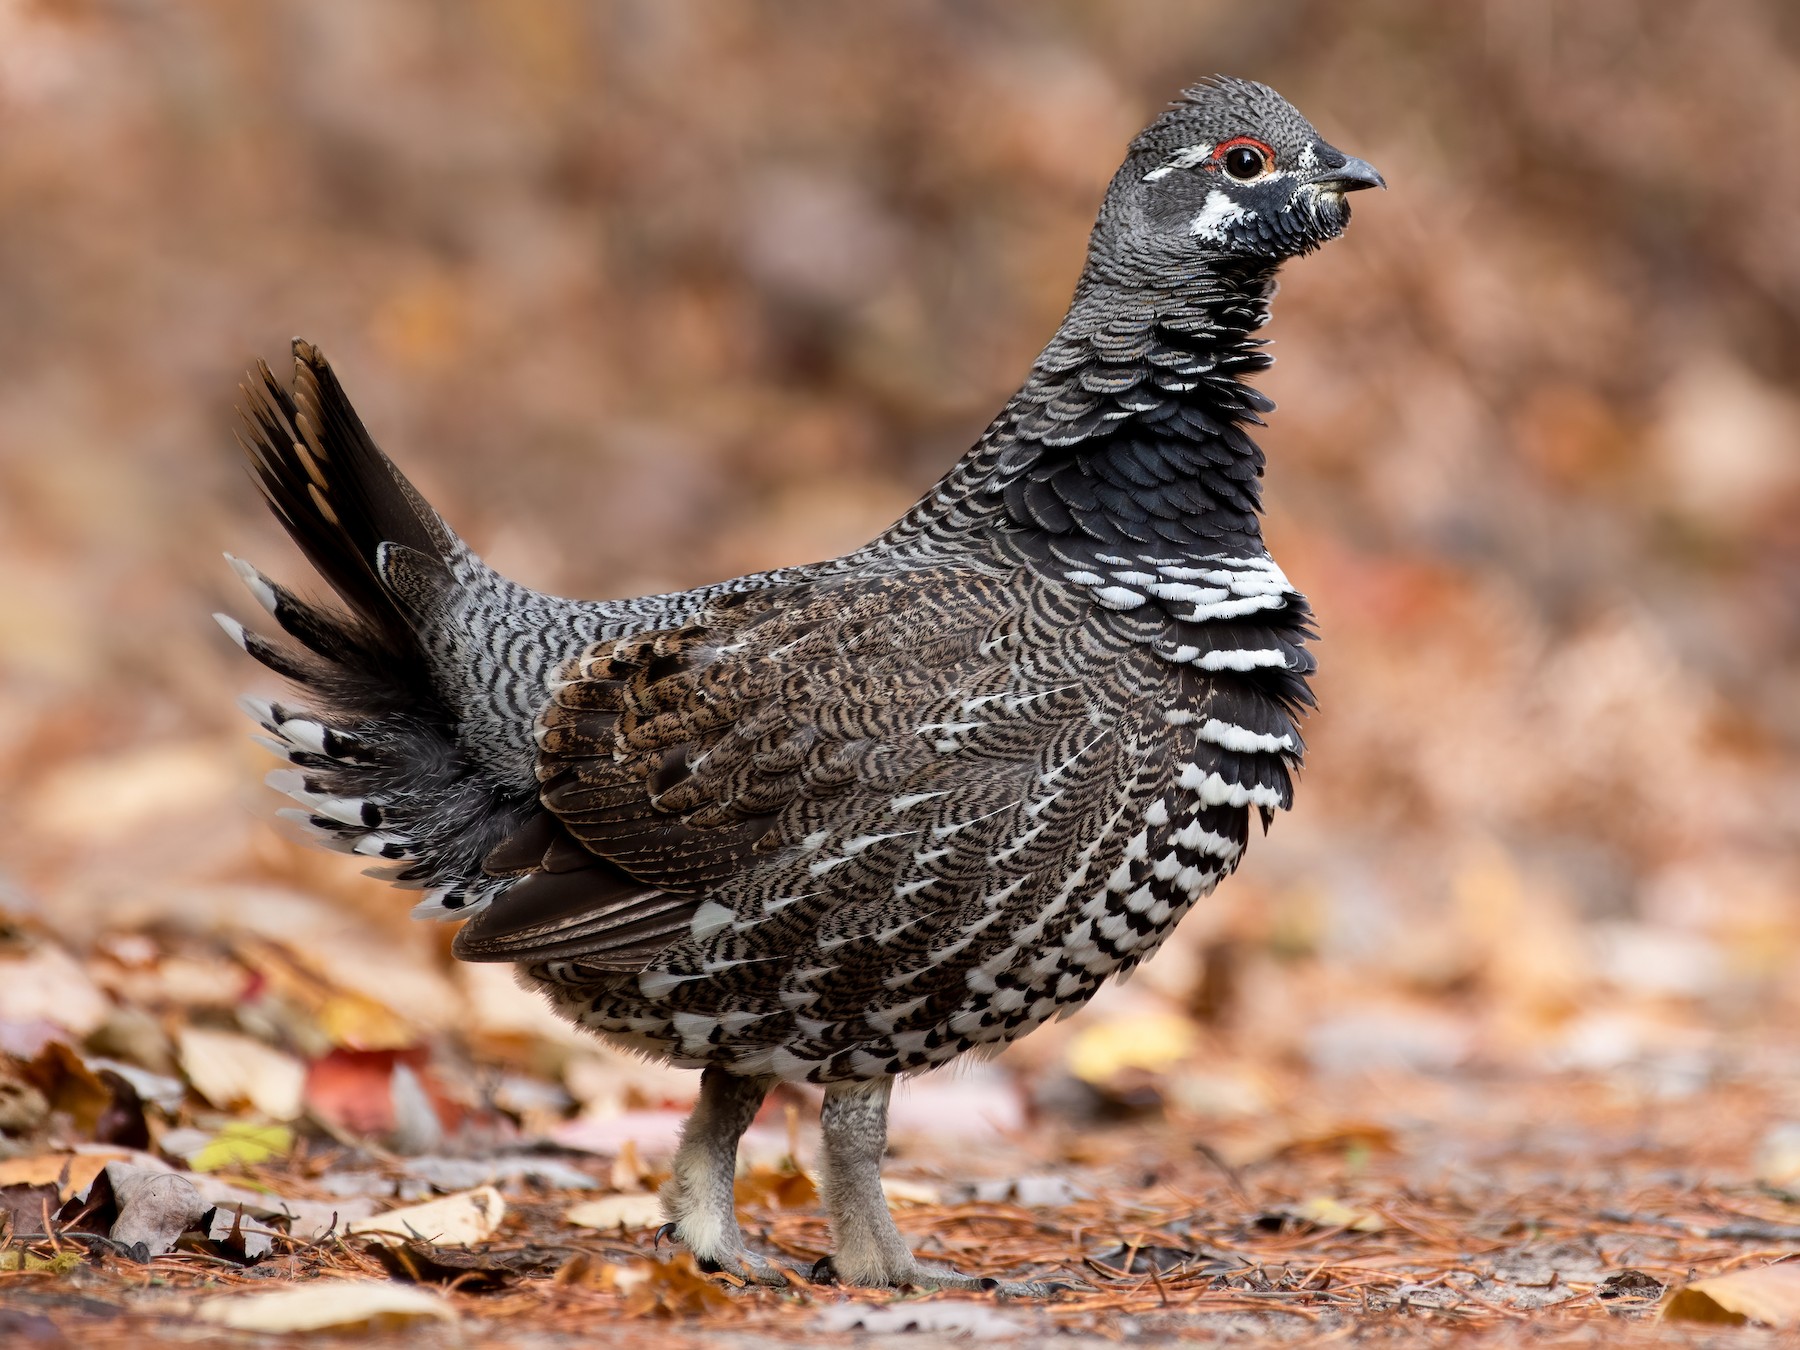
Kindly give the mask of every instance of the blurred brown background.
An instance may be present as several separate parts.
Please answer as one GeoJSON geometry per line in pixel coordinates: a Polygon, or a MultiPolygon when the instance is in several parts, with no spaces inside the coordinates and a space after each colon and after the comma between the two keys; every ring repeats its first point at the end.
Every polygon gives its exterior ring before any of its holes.
{"type": "Polygon", "coordinates": [[[1508,1063],[1705,1076],[1745,1033],[1800,1014],[1800,205],[1800,10],[1784,2],[1326,3],[629,2],[0,0],[0,867],[9,902],[81,944],[142,924],[260,924],[291,937],[324,912],[373,934],[363,985],[382,988],[400,950],[436,970],[443,933],[405,923],[406,900],[280,838],[233,695],[258,677],[206,618],[217,607],[251,617],[218,554],[227,548],[294,582],[307,579],[240,470],[229,413],[240,369],[303,333],[330,353],[377,436],[479,551],[523,582],[578,595],[634,594],[837,553],[886,525],[967,445],[1018,381],[1065,306],[1097,201],[1131,134],[1185,83],[1215,70],[1267,80],[1293,99],[1332,141],[1380,166],[1393,190],[1359,197],[1347,239],[1289,269],[1274,319],[1268,537],[1323,618],[1321,703],[1298,807],[1115,1006],[1177,1006],[1215,1037],[1313,1069],[1508,1063]]]}

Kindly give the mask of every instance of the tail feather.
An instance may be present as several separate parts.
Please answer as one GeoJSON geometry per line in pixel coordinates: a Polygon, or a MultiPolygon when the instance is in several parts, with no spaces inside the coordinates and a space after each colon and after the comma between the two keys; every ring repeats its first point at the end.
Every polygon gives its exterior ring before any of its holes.
{"type": "Polygon", "coordinates": [[[280,646],[252,632],[231,616],[221,613],[214,613],[213,618],[237,646],[267,668],[290,680],[304,683],[309,676],[303,661],[294,657],[280,646]]]}
{"type": "Polygon", "coordinates": [[[291,391],[280,384],[265,363],[258,363],[257,380],[245,388],[245,416],[252,437],[244,444],[259,485],[270,506],[311,563],[382,641],[389,655],[407,655],[413,646],[412,629],[380,571],[381,546],[395,543],[446,564],[460,546],[441,519],[372,440],[328,364],[312,344],[294,340],[295,376],[291,391]]]}
{"type": "Polygon", "coordinates": [[[309,652],[328,661],[362,668],[384,659],[392,659],[394,654],[383,650],[368,629],[368,624],[351,617],[331,613],[300,598],[294,593],[265,576],[252,565],[228,553],[224,557],[257,602],[283,630],[301,643],[309,652]]]}
{"type": "Polygon", "coordinates": [[[217,616],[228,635],[256,661],[304,688],[313,706],[302,709],[258,699],[245,699],[244,707],[268,735],[265,742],[292,767],[270,774],[270,783],[299,804],[284,813],[329,848],[371,859],[376,873],[402,887],[428,891],[416,913],[437,917],[465,916],[511,882],[484,876],[479,861],[535,807],[534,794],[496,781],[459,742],[458,720],[445,700],[421,631],[458,567],[475,563],[451,531],[372,440],[317,348],[296,339],[294,383],[290,391],[262,363],[245,391],[246,452],[261,492],[307,558],[349,607],[347,614],[307,602],[238,559],[226,557],[256,600],[299,648],[269,641],[227,616],[217,616]]]}

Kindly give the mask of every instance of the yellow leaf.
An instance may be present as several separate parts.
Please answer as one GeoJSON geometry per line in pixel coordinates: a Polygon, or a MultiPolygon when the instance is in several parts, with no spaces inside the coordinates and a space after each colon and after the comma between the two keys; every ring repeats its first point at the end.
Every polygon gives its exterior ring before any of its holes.
{"type": "Polygon", "coordinates": [[[643,1192],[612,1195],[575,1205],[564,1213],[565,1222],[582,1227],[605,1231],[646,1228],[662,1224],[664,1215],[660,1199],[655,1193],[643,1192]]]}
{"type": "Polygon", "coordinates": [[[1307,1200],[1292,1211],[1296,1216],[1324,1228],[1341,1229],[1369,1233],[1382,1232],[1387,1225],[1380,1216],[1369,1212],[1357,1210],[1331,1197],[1319,1196],[1307,1200]]]}
{"type": "Polygon", "coordinates": [[[251,1166],[285,1157],[294,1147],[294,1134],[287,1126],[237,1122],[227,1123],[208,1143],[186,1157],[189,1165],[195,1172],[210,1172],[251,1166]]]}
{"type": "Polygon", "coordinates": [[[321,1029],[335,1044],[359,1050],[405,1049],[418,1042],[418,1033],[390,1009],[370,998],[351,992],[338,992],[330,996],[318,1010],[317,1017],[321,1029]]]}
{"type": "Polygon", "coordinates": [[[1198,1033],[1186,1017],[1171,1013],[1152,1013],[1104,1021],[1089,1027],[1076,1036],[1068,1052],[1068,1067],[1075,1076],[1090,1083],[1103,1084],[1127,1068],[1158,1072],[1186,1059],[1195,1047],[1198,1033]]]}
{"type": "Polygon", "coordinates": [[[1721,1276],[1699,1280],[1673,1292],[1665,1302],[1660,1313],[1661,1319],[1737,1325],[1752,1321],[1775,1328],[1800,1328],[1800,1260],[1778,1264],[1744,1268],[1721,1276]]]}
{"type": "Polygon", "coordinates": [[[490,1185],[395,1210],[347,1224],[345,1233],[369,1237],[382,1242],[397,1242],[417,1238],[439,1246],[469,1246],[487,1239],[497,1230],[505,1212],[505,1203],[498,1190],[490,1185]]]}
{"type": "Polygon", "coordinates": [[[442,1297],[412,1285],[327,1279],[289,1288],[211,1298],[200,1304],[195,1313],[199,1320],[235,1330],[271,1334],[355,1328],[385,1328],[427,1320],[456,1321],[456,1313],[442,1297]]]}

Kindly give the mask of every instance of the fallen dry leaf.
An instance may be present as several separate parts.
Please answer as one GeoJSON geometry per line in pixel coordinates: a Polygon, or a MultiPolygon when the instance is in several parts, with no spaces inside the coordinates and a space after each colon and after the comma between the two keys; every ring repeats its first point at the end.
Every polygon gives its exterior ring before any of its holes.
{"type": "Polygon", "coordinates": [[[568,1249],[530,1247],[502,1249],[489,1246],[478,1250],[436,1247],[409,1241],[395,1244],[382,1244],[371,1248],[371,1253],[391,1276],[411,1283],[453,1285],[462,1292],[485,1292],[503,1287],[511,1277],[551,1272],[567,1262],[568,1249]]]}
{"type": "Polygon", "coordinates": [[[364,993],[344,989],[318,969],[316,963],[264,939],[245,934],[233,944],[239,958],[266,981],[270,990],[304,1010],[334,1045],[358,1051],[400,1051],[415,1045],[419,1032],[389,1006],[364,993]]]}
{"type": "Polygon", "coordinates": [[[1125,1070],[1155,1072],[1164,1071],[1188,1057],[1197,1043],[1197,1030],[1190,1018],[1174,1013],[1148,1013],[1104,1020],[1077,1033],[1067,1052],[1067,1066],[1074,1076],[1094,1085],[1105,1084],[1125,1070]]]}
{"type": "Polygon", "coordinates": [[[1230,1165],[1242,1167],[1269,1162],[1278,1159],[1312,1157],[1339,1154],[1389,1154],[1398,1148],[1396,1131],[1384,1124],[1356,1121],[1299,1129],[1275,1124],[1221,1147],[1218,1151],[1230,1165]]]}
{"type": "Polygon", "coordinates": [[[39,943],[22,955],[0,955],[0,1021],[27,1023],[42,1020],[82,1038],[104,1024],[113,1006],[69,953],[47,941],[39,943]]]}
{"type": "Polygon", "coordinates": [[[449,1192],[493,1184],[504,1187],[528,1184],[544,1189],[595,1190],[601,1185],[594,1177],[568,1163],[549,1156],[533,1154],[511,1155],[502,1153],[478,1158],[423,1156],[407,1158],[400,1167],[407,1177],[423,1180],[439,1191],[449,1192]]]}
{"type": "Polygon", "coordinates": [[[679,1251],[666,1260],[648,1258],[624,1264],[604,1266],[598,1274],[598,1284],[625,1295],[625,1314],[632,1317],[690,1317],[731,1307],[732,1297],[720,1284],[701,1273],[691,1253],[679,1251]]]}
{"type": "Polygon", "coordinates": [[[654,1190],[653,1173],[645,1164],[640,1156],[634,1140],[627,1139],[621,1146],[610,1170],[610,1178],[613,1188],[619,1191],[654,1190]]]}
{"type": "Polygon", "coordinates": [[[119,1159],[123,1155],[108,1155],[104,1153],[49,1153],[0,1161],[0,1186],[59,1184],[60,1200],[65,1200],[87,1188],[108,1163],[119,1159]]]}
{"type": "Polygon", "coordinates": [[[395,1051],[375,1051],[338,1048],[308,1065],[305,1093],[306,1104],[315,1114],[344,1131],[363,1137],[380,1138],[394,1129],[396,1122],[394,1078],[399,1059],[395,1051]]]}
{"type": "Polygon", "coordinates": [[[783,1209],[806,1209],[817,1203],[819,1193],[815,1179],[805,1171],[763,1168],[754,1168],[736,1179],[734,1186],[734,1201],[739,1206],[765,1206],[783,1209]]]}
{"type": "Polygon", "coordinates": [[[150,1170],[116,1162],[108,1164],[105,1172],[121,1209],[108,1234],[113,1240],[130,1247],[141,1243],[151,1257],[170,1252],[179,1237],[210,1208],[191,1181],[177,1173],[150,1170]]]}
{"type": "Polygon", "coordinates": [[[0,1233],[9,1237],[21,1234],[45,1233],[50,1216],[56,1215],[61,1203],[57,1184],[53,1181],[38,1183],[17,1183],[0,1185],[0,1233]]]}
{"type": "Polygon", "coordinates": [[[286,1156],[294,1148],[295,1138],[293,1131],[285,1125],[260,1124],[252,1122],[229,1122],[208,1142],[185,1156],[194,1172],[210,1172],[253,1166],[286,1156]]]}
{"type": "Polygon", "coordinates": [[[648,1228],[663,1223],[664,1215],[659,1196],[652,1192],[635,1192],[607,1196],[577,1204],[564,1212],[564,1221],[577,1226],[603,1231],[612,1231],[648,1228]]]}
{"type": "Polygon", "coordinates": [[[1800,1260],[1777,1264],[1744,1268],[1719,1276],[1695,1281],[1671,1293],[1663,1305],[1660,1316],[1665,1320],[1740,1325],[1751,1321],[1779,1329],[1800,1328],[1800,1260]]]}
{"type": "Polygon", "coordinates": [[[189,1026],[180,1031],[177,1042],[178,1057],[189,1082],[209,1103],[223,1110],[246,1105],[276,1121],[292,1121],[301,1115],[306,1074],[304,1065],[294,1057],[250,1037],[241,1034],[189,1026]]]}
{"type": "Polygon", "coordinates": [[[289,1288],[223,1296],[203,1301],[194,1312],[197,1319],[233,1330],[271,1334],[344,1329],[384,1329],[430,1319],[453,1322],[457,1315],[444,1299],[417,1286],[371,1281],[320,1280],[289,1288]]]}
{"type": "Polygon", "coordinates": [[[417,1239],[442,1247],[466,1246],[486,1240],[496,1231],[505,1213],[505,1203],[499,1191],[490,1185],[419,1204],[398,1209],[347,1224],[344,1232],[384,1242],[417,1239]]]}
{"type": "Polygon", "coordinates": [[[85,1137],[93,1136],[115,1102],[115,1092],[102,1078],[91,1070],[76,1051],[61,1039],[47,1044],[23,1069],[22,1076],[33,1083],[54,1111],[68,1114],[78,1133],[85,1137]]]}

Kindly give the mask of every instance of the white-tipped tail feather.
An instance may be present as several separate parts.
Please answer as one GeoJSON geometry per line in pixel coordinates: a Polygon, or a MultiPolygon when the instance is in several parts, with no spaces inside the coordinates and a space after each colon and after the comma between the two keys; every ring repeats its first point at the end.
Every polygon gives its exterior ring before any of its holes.
{"type": "Polygon", "coordinates": [[[226,552],[225,559],[261,607],[271,616],[277,615],[277,593],[273,584],[251,564],[226,552]]]}

